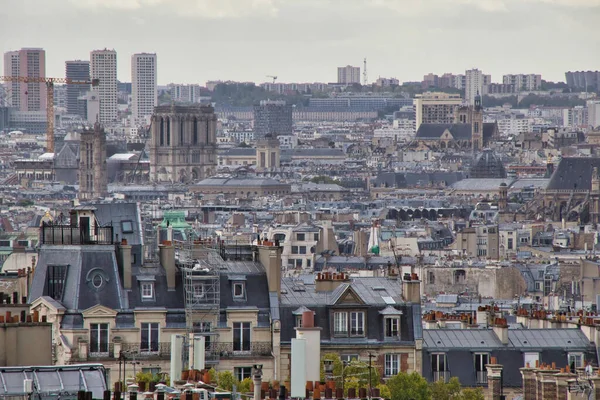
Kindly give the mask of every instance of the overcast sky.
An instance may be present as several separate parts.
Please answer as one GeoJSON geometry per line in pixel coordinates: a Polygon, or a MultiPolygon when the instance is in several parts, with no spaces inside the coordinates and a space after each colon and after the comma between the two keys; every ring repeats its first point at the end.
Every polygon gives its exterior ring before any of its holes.
{"type": "Polygon", "coordinates": [[[476,67],[491,75],[493,82],[499,82],[504,73],[541,73],[544,80],[564,81],[566,70],[600,70],[600,0],[0,0],[0,49],[1,53],[23,47],[43,47],[46,51],[48,76],[64,77],[64,60],[89,58],[90,50],[108,47],[117,50],[119,81],[131,81],[130,58],[135,52],[155,52],[158,56],[158,82],[162,85],[170,82],[203,84],[208,80],[270,81],[267,75],[277,75],[280,82],[335,82],[336,67],[349,64],[362,67],[363,57],[368,59],[368,77],[371,82],[378,77],[395,77],[402,81],[421,80],[425,73],[464,73],[465,69],[476,67]]]}

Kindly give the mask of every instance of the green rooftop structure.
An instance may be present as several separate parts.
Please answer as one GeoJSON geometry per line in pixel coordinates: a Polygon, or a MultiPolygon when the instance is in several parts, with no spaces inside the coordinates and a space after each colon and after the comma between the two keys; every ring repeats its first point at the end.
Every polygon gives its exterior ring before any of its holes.
{"type": "Polygon", "coordinates": [[[171,227],[173,231],[173,240],[182,240],[184,241],[197,236],[193,230],[192,225],[185,221],[185,212],[181,211],[164,211],[163,220],[159,225],[160,231],[160,241],[166,240],[167,232],[167,228],[171,227]]]}

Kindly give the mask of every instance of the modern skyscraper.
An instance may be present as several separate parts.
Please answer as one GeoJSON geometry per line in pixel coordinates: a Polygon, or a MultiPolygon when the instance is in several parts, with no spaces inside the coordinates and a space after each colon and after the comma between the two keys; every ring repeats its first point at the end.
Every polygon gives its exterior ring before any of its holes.
{"type": "Polygon", "coordinates": [[[292,106],[285,103],[285,101],[273,101],[265,100],[260,102],[260,104],[254,106],[254,123],[255,139],[261,139],[268,135],[275,137],[283,135],[293,135],[292,110],[292,106]]]}
{"type": "MultiPolygon", "coordinates": [[[[4,54],[4,74],[7,76],[17,76],[33,78],[46,77],[45,64],[45,50],[38,48],[23,48],[17,51],[11,51],[4,54]]],[[[21,111],[45,111],[47,102],[47,88],[45,82],[8,82],[7,86],[9,90],[8,98],[11,106],[16,107],[21,111]]]]}
{"type": "Polygon", "coordinates": [[[491,75],[484,75],[481,70],[476,69],[472,69],[465,72],[465,100],[468,105],[474,106],[476,96],[479,95],[481,96],[487,93],[486,90],[486,86],[491,83],[491,75]]]}
{"type": "Polygon", "coordinates": [[[153,113],[154,108],[157,104],[157,58],[155,53],[141,53],[132,55],[131,63],[132,79],[132,115],[133,121],[138,122],[144,121],[148,122],[153,113]]]}
{"type": "Polygon", "coordinates": [[[360,71],[360,67],[355,67],[348,65],[344,67],[338,67],[337,72],[338,76],[337,83],[340,84],[360,84],[361,80],[360,71]]]}
{"type": "MultiPolygon", "coordinates": [[[[69,114],[78,115],[85,119],[87,117],[86,109],[82,106],[82,102],[78,99],[86,94],[90,89],[90,85],[78,84],[67,84],[66,103],[67,113],[69,114]]],[[[74,60],[65,62],[65,75],[67,79],[82,81],[90,81],[90,61],[74,60]]]]}
{"type": "MultiPolygon", "coordinates": [[[[19,58],[19,51],[9,51],[4,54],[4,76],[19,76],[20,71],[19,70],[20,59],[19,58]]],[[[7,96],[7,102],[9,106],[21,109],[20,108],[20,99],[19,82],[12,81],[6,82],[7,96]]]]}
{"type": "Polygon", "coordinates": [[[91,88],[98,93],[100,104],[100,108],[99,119],[102,124],[110,123],[117,120],[117,56],[116,51],[105,49],[103,50],[95,50],[90,53],[91,71],[91,78],[100,80],[98,85],[91,88]]]}

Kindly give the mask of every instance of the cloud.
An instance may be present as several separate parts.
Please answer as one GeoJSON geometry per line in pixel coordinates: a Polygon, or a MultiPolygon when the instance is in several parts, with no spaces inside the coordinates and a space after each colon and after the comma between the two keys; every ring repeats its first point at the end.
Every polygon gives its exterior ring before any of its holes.
{"type": "Polygon", "coordinates": [[[581,8],[589,8],[600,7],[600,0],[529,0],[529,1],[546,3],[551,4],[568,7],[581,8]]]}
{"type": "Polygon", "coordinates": [[[277,15],[279,9],[278,4],[281,0],[69,0],[75,7],[97,10],[136,11],[157,11],[175,14],[179,16],[198,17],[209,19],[238,18],[248,16],[273,16],[277,15]]]}
{"type": "Polygon", "coordinates": [[[503,12],[507,11],[507,5],[505,0],[429,0],[425,1],[403,0],[371,0],[370,4],[374,6],[386,8],[408,16],[430,14],[444,12],[458,12],[458,9],[464,6],[472,7],[487,12],[503,12]]]}

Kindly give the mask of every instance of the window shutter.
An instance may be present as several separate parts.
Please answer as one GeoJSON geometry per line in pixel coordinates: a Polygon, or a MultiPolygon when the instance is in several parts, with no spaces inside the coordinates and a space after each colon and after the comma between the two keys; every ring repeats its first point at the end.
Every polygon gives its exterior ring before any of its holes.
{"type": "Polygon", "coordinates": [[[409,366],[408,362],[409,354],[407,353],[402,353],[400,356],[400,368],[401,372],[408,372],[409,366]]]}
{"type": "Polygon", "coordinates": [[[377,357],[375,368],[377,368],[378,374],[379,372],[380,379],[384,377],[385,375],[385,354],[379,354],[377,357]]]}

